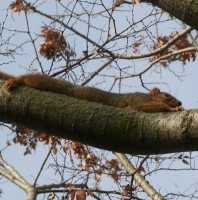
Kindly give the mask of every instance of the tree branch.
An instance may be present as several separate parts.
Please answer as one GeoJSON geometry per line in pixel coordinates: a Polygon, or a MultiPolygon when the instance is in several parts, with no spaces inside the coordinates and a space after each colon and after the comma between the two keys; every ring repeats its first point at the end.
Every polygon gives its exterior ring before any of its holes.
{"type": "Polygon", "coordinates": [[[165,200],[161,195],[161,194],[156,191],[150,184],[149,182],[145,180],[145,179],[140,173],[132,164],[125,154],[117,153],[115,153],[116,156],[119,160],[128,173],[133,175],[133,176],[135,180],[138,184],[144,191],[152,200],[165,200]]]}
{"type": "Polygon", "coordinates": [[[80,100],[50,92],[43,92],[31,88],[23,87],[19,87],[11,91],[10,95],[1,96],[0,107],[0,121],[8,123],[17,123],[29,128],[64,138],[76,141],[96,147],[113,151],[134,154],[148,154],[169,153],[173,152],[198,150],[198,110],[187,111],[172,113],[155,113],[153,114],[133,111],[127,108],[123,109],[106,106],[97,103],[80,100]]]}
{"type": "Polygon", "coordinates": [[[36,200],[37,192],[36,188],[35,188],[31,185],[17,172],[15,168],[11,166],[5,161],[1,155],[0,156],[0,174],[9,180],[13,183],[18,186],[26,192],[27,196],[26,200],[36,200]]]}
{"type": "Polygon", "coordinates": [[[157,6],[162,9],[179,19],[197,30],[198,30],[198,22],[197,24],[198,17],[197,19],[198,13],[198,1],[196,0],[173,0],[175,1],[169,0],[143,0],[140,2],[146,2],[151,3],[156,6],[157,6]]]}

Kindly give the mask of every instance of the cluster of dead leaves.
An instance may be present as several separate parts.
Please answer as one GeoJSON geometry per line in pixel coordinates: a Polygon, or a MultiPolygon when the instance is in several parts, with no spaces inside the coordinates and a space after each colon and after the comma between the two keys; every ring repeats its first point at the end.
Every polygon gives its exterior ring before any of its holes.
{"type": "MultiPolygon", "coordinates": [[[[107,158],[103,165],[101,159],[93,154],[87,146],[80,143],[67,140],[62,140],[61,138],[49,135],[45,133],[36,132],[31,130],[17,125],[13,125],[12,130],[17,133],[13,140],[15,144],[16,142],[26,147],[24,155],[29,154],[36,149],[38,142],[43,142],[43,144],[48,145],[48,144],[52,147],[52,151],[55,155],[58,151],[58,147],[63,150],[63,152],[75,155],[76,159],[72,160],[72,155],[70,160],[74,165],[77,159],[79,164],[79,169],[88,170],[90,169],[95,171],[94,176],[95,174],[95,181],[100,183],[102,174],[108,174],[108,176],[112,178],[115,182],[119,182],[122,177],[123,169],[120,164],[118,160],[114,158],[109,160],[107,158]]],[[[75,187],[71,185],[71,192],[67,193],[67,195],[61,198],[65,200],[71,199],[76,200],[85,200],[89,196],[93,196],[94,192],[90,190],[84,189],[75,188],[75,187]]],[[[128,184],[123,186],[123,192],[121,192],[121,195],[127,197],[131,195],[132,191],[136,190],[139,186],[132,186],[128,184]]]]}
{"type": "Polygon", "coordinates": [[[118,174],[121,170],[120,164],[119,163],[117,159],[112,159],[108,161],[107,159],[105,166],[107,167],[105,168],[111,169],[111,171],[110,175],[114,181],[118,181],[119,180],[119,176],[118,174]]]}
{"type": "Polygon", "coordinates": [[[40,52],[45,58],[54,60],[57,58],[59,58],[64,55],[65,56],[68,58],[73,57],[75,56],[75,52],[71,49],[69,45],[66,41],[64,37],[61,32],[52,30],[51,28],[47,27],[43,27],[42,31],[41,32],[41,37],[45,38],[45,39],[40,45],[40,52]]]}
{"type": "Polygon", "coordinates": [[[11,3],[9,7],[13,12],[19,12],[25,9],[25,7],[23,3],[23,0],[16,0],[16,1],[11,3]]]}
{"type": "Polygon", "coordinates": [[[36,149],[37,143],[39,139],[35,136],[39,134],[38,132],[34,132],[30,129],[25,128],[21,126],[15,125],[13,125],[12,128],[13,130],[16,134],[13,139],[13,141],[15,144],[19,144],[26,147],[25,152],[24,150],[24,155],[31,154],[31,151],[36,149]]]}
{"type": "Polygon", "coordinates": [[[13,2],[9,5],[9,9],[13,12],[19,12],[24,11],[26,12],[34,10],[34,7],[31,6],[31,3],[28,3],[23,0],[15,0],[17,1],[13,2]]]}
{"type": "Polygon", "coordinates": [[[57,145],[61,145],[61,138],[54,136],[49,135],[45,133],[41,133],[33,130],[31,129],[25,128],[25,127],[13,124],[12,127],[12,129],[16,134],[13,139],[13,141],[15,144],[19,144],[26,147],[25,152],[24,150],[24,155],[31,154],[31,152],[35,150],[38,142],[42,142],[47,145],[48,144],[50,144],[53,153],[56,154],[57,152],[57,145]]]}
{"type": "MultiPolygon", "coordinates": [[[[189,35],[185,35],[180,38],[173,44],[168,48],[164,50],[159,53],[155,54],[150,60],[151,62],[161,57],[172,53],[189,47],[193,47],[194,45],[189,41],[188,36],[189,35]]],[[[173,38],[177,36],[178,34],[178,32],[174,32],[176,33],[173,33],[168,36],[159,36],[157,39],[157,43],[151,46],[152,50],[155,50],[161,47],[171,40],[173,38]]],[[[179,54],[174,57],[174,60],[178,60],[182,62],[184,64],[186,64],[186,61],[194,61],[196,57],[196,52],[192,51],[186,51],[186,52],[179,54]]],[[[165,67],[169,66],[168,65],[168,62],[164,62],[164,60],[161,64],[165,67]]]]}
{"type": "Polygon", "coordinates": [[[87,146],[77,142],[74,142],[66,140],[62,140],[61,138],[51,135],[49,135],[45,133],[41,133],[18,125],[13,125],[12,128],[13,130],[16,134],[13,139],[14,144],[19,144],[26,147],[26,149],[24,153],[24,155],[31,154],[31,151],[36,149],[37,143],[41,142],[46,145],[50,145],[52,150],[52,153],[57,154],[58,150],[58,145],[66,154],[69,150],[71,151],[75,154],[76,158],[80,160],[81,161],[78,167],[82,168],[87,170],[89,167],[97,165],[98,159],[94,154],[90,153],[87,147],[87,146]]]}
{"type": "Polygon", "coordinates": [[[81,160],[83,162],[80,162],[79,167],[87,170],[92,166],[93,166],[97,165],[98,159],[95,155],[88,151],[88,150],[87,146],[77,142],[71,142],[71,151],[72,149],[77,158],[81,160]]]}

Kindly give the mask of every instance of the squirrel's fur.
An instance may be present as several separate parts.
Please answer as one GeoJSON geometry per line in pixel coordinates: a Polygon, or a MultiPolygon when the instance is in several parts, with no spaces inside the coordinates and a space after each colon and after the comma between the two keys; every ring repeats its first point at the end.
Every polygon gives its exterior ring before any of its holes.
{"type": "Polygon", "coordinates": [[[127,107],[131,109],[140,111],[149,112],[172,112],[184,110],[182,106],[181,108],[182,103],[174,97],[167,93],[161,92],[158,88],[154,88],[147,94],[141,93],[119,94],[107,92],[96,88],[88,87],[83,87],[77,86],[67,81],[59,79],[49,77],[44,75],[36,74],[29,74],[16,77],[7,74],[0,71],[0,79],[6,80],[6,81],[3,87],[7,89],[13,88],[19,85],[22,85],[46,91],[51,91],[56,93],[63,94],[76,98],[100,103],[111,106],[123,108],[127,107]]]}

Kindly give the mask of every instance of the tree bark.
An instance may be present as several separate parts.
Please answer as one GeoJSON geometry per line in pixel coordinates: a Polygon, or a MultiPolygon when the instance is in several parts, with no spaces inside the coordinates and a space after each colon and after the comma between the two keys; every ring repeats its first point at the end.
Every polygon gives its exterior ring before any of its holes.
{"type": "Polygon", "coordinates": [[[18,87],[10,92],[10,96],[1,94],[0,109],[0,121],[8,123],[16,123],[24,126],[28,128],[44,132],[49,134],[76,141],[96,147],[113,151],[134,154],[154,154],[198,150],[198,110],[187,111],[172,113],[157,113],[153,114],[133,111],[129,109],[123,109],[106,106],[97,103],[80,100],[50,92],[45,92],[26,87],[18,87]]]}
{"type": "Polygon", "coordinates": [[[173,16],[174,16],[197,30],[198,30],[198,1],[196,0],[143,0],[140,2],[144,2],[151,3],[156,6],[169,13],[173,16]]]}

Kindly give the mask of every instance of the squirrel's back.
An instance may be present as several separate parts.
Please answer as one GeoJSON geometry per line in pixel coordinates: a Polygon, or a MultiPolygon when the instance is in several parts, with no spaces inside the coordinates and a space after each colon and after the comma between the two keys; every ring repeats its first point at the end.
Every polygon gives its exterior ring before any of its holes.
{"type": "Polygon", "coordinates": [[[141,93],[119,94],[107,92],[96,88],[88,87],[83,87],[77,86],[67,81],[49,77],[44,75],[36,74],[29,74],[17,77],[16,77],[0,72],[0,79],[6,80],[4,87],[8,89],[15,87],[18,85],[22,85],[46,91],[51,91],[57,93],[64,94],[72,97],[95,102],[101,103],[103,104],[121,108],[128,107],[134,110],[149,112],[162,112],[184,110],[181,106],[182,103],[174,97],[167,93],[161,92],[158,88],[154,88],[147,94],[141,93]]]}

